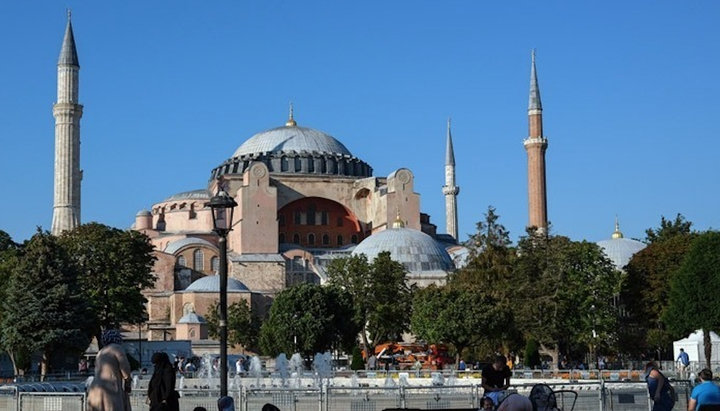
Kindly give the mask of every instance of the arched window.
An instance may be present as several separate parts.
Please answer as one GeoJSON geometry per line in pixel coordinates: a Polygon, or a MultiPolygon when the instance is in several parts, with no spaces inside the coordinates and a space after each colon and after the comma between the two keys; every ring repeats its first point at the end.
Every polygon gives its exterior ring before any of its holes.
{"type": "Polygon", "coordinates": [[[325,245],[329,245],[330,241],[329,239],[329,235],[325,234],[322,237],[322,244],[325,245]]]}
{"type": "Polygon", "coordinates": [[[181,255],[182,256],[178,256],[177,261],[177,266],[184,267],[186,266],[186,262],[185,257],[181,255]]]}
{"type": "Polygon", "coordinates": [[[289,166],[287,157],[283,156],[282,158],[281,156],[281,171],[284,172],[288,171],[289,166]]]}
{"type": "Polygon", "coordinates": [[[197,214],[195,210],[195,205],[194,203],[190,205],[189,215],[189,219],[195,219],[197,215],[197,214]]]}
{"type": "Polygon", "coordinates": [[[210,261],[211,265],[211,270],[214,274],[215,273],[219,272],[219,259],[217,256],[213,256],[210,261]]]}
{"type": "Polygon", "coordinates": [[[343,237],[342,235],[338,235],[337,238],[337,246],[342,246],[343,244],[343,237]]]}
{"type": "Polygon", "coordinates": [[[328,219],[329,221],[328,215],[328,211],[322,211],[321,214],[321,225],[328,225],[328,219]]]}
{"type": "Polygon", "coordinates": [[[358,240],[357,235],[352,235],[351,239],[351,243],[353,244],[357,244],[358,240]]]}
{"type": "Polygon", "coordinates": [[[200,249],[194,251],[193,256],[193,269],[197,271],[203,271],[204,267],[203,260],[204,260],[204,256],[202,250],[198,250],[200,249]]]}
{"type": "Polygon", "coordinates": [[[308,234],[308,245],[315,245],[315,235],[313,234],[308,234]]]}
{"type": "Polygon", "coordinates": [[[294,234],[293,237],[293,243],[296,244],[300,244],[300,238],[299,234],[294,234]]]}
{"type": "Polygon", "coordinates": [[[284,214],[280,214],[278,217],[278,222],[279,226],[285,226],[285,216],[284,214]]]}
{"type": "Polygon", "coordinates": [[[302,210],[296,210],[294,213],[294,223],[295,225],[299,225],[302,224],[302,210]]]}
{"type": "Polygon", "coordinates": [[[310,225],[315,225],[316,219],[315,211],[316,209],[314,204],[312,204],[308,206],[307,213],[307,224],[310,225]]]}
{"type": "Polygon", "coordinates": [[[285,235],[284,233],[280,233],[278,237],[278,239],[279,243],[285,243],[285,235]]]}

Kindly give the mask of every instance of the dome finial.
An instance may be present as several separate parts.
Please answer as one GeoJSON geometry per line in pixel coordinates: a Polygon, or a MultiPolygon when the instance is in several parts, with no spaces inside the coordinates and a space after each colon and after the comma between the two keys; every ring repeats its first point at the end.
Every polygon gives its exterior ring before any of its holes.
{"type": "Polygon", "coordinates": [[[400,215],[399,206],[396,206],[396,218],[392,225],[392,228],[404,228],[405,225],[400,215]]]}
{"type": "Polygon", "coordinates": [[[71,15],[72,13],[70,8],[67,8],[66,10],[68,22],[69,21],[71,20],[71,15]]]}
{"type": "Polygon", "coordinates": [[[288,127],[295,127],[297,124],[293,116],[294,112],[292,100],[289,104],[289,116],[288,120],[285,125],[288,127]]]}
{"type": "Polygon", "coordinates": [[[615,221],[615,231],[613,232],[612,237],[614,239],[619,239],[624,237],[619,227],[619,221],[617,216],[616,214],[615,221]]]}

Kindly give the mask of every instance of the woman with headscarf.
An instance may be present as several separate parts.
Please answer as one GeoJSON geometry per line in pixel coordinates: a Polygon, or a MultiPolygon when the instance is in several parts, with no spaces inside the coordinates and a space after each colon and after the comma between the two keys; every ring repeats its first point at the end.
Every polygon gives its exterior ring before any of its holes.
{"type": "Polygon", "coordinates": [[[106,330],[102,335],[103,348],[98,352],[95,363],[95,372],[94,377],[89,387],[87,401],[88,411],[131,411],[129,396],[131,388],[131,381],[130,366],[125,353],[121,345],[122,337],[118,330],[106,330]]]}
{"type": "Polygon", "coordinates": [[[176,375],[175,370],[166,353],[162,352],[158,352],[152,355],[152,362],[154,366],[154,371],[148,386],[148,395],[151,411],[179,411],[179,405],[178,396],[175,390],[176,375]]]}

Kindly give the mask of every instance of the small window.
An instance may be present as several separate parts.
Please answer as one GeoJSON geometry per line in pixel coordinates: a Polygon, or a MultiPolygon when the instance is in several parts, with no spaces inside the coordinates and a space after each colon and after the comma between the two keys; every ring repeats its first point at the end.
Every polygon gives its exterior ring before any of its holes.
{"type": "Polygon", "coordinates": [[[289,168],[288,160],[286,156],[285,158],[284,155],[281,159],[281,171],[283,172],[287,172],[289,168]]]}
{"type": "Polygon", "coordinates": [[[213,256],[210,261],[211,265],[211,270],[214,274],[215,273],[219,272],[219,259],[217,256],[213,256]]]}
{"type": "Polygon", "coordinates": [[[343,244],[343,237],[342,235],[338,235],[337,238],[337,246],[342,246],[343,244]]]}
{"type": "Polygon", "coordinates": [[[285,226],[285,216],[284,214],[280,214],[278,217],[278,222],[279,226],[285,226]]]}
{"type": "Polygon", "coordinates": [[[185,257],[181,255],[177,259],[177,265],[181,267],[185,267],[186,266],[186,262],[185,257]]]}
{"type": "Polygon", "coordinates": [[[322,237],[322,244],[326,246],[329,245],[330,242],[329,235],[325,234],[322,237]]]}
{"type": "Polygon", "coordinates": [[[302,217],[302,211],[300,210],[296,210],[294,213],[294,221],[295,225],[301,225],[302,217]]]}
{"type": "Polygon", "coordinates": [[[301,160],[299,157],[295,157],[294,162],[295,168],[295,172],[300,172],[301,170],[301,160]]]}
{"type": "Polygon", "coordinates": [[[190,205],[189,215],[189,219],[196,219],[197,215],[195,211],[195,205],[193,204],[190,205]]]}
{"type": "Polygon", "coordinates": [[[313,234],[308,234],[308,245],[315,245],[315,235],[313,234]]]}
{"type": "Polygon", "coordinates": [[[315,225],[316,219],[316,215],[315,211],[316,209],[314,205],[309,205],[307,211],[307,224],[310,225],[315,225]]]}
{"type": "Polygon", "coordinates": [[[326,211],[322,211],[321,214],[321,225],[328,225],[328,219],[329,221],[328,212],[326,211]]]}
{"type": "Polygon", "coordinates": [[[296,244],[300,244],[300,238],[299,234],[294,234],[293,237],[293,243],[296,244]]]}
{"type": "Polygon", "coordinates": [[[203,262],[204,256],[202,250],[195,250],[193,254],[193,269],[197,271],[202,271],[204,270],[204,266],[203,262]]]}
{"type": "Polygon", "coordinates": [[[358,243],[358,239],[357,235],[352,235],[351,239],[351,243],[353,244],[357,244],[358,243]]]}

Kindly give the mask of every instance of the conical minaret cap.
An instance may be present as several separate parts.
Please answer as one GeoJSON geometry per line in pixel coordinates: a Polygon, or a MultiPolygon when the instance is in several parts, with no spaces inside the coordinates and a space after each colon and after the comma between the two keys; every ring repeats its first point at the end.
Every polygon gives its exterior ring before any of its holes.
{"type": "Polygon", "coordinates": [[[58,65],[66,65],[79,66],[79,61],[76,48],[70,16],[70,12],[68,10],[68,19],[65,33],[58,61],[58,65]]]}
{"type": "Polygon", "coordinates": [[[451,133],[451,121],[448,117],[447,126],[447,130],[446,153],[446,159],[445,164],[455,166],[455,161],[454,152],[451,133]]]}
{"type": "Polygon", "coordinates": [[[530,89],[528,110],[542,110],[542,106],[539,89],[535,59],[535,49],[532,52],[532,65],[531,70],[530,89]]]}

